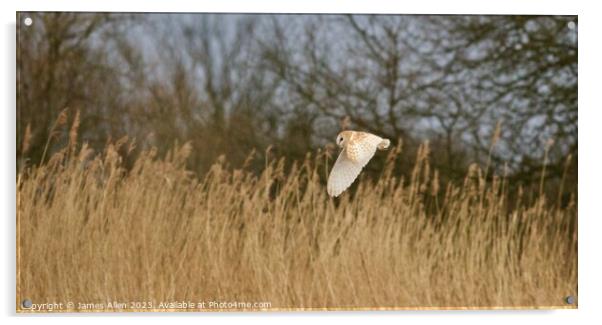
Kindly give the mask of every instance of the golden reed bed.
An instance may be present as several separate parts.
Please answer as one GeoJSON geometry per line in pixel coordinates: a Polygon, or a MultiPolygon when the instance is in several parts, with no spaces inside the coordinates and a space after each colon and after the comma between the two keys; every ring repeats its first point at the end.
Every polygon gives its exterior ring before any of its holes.
{"type": "Polygon", "coordinates": [[[124,141],[109,145],[103,153],[95,154],[85,145],[77,151],[74,144],[55,154],[42,166],[24,168],[17,176],[18,241],[17,310],[28,311],[20,305],[29,298],[37,309],[44,311],[43,303],[63,303],[56,311],[183,310],[284,310],[292,308],[319,309],[537,307],[577,307],[565,303],[565,296],[577,296],[577,206],[574,198],[566,207],[540,197],[531,201],[512,191],[504,176],[486,177],[494,172],[472,165],[463,183],[442,186],[428,162],[428,144],[420,148],[412,176],[404,180],[394,177],[392,171],[399,159],[411,159],[401,155],[399,146],[390,153],[386,168],[375,183],[366,177],[360,179],[355,192],[345,194],[339,199],[329,198],[320,176],[328,172],[325,154],[315,154],[286,172],[283,160],[269,159],[260,175],[227,166],[222,159],[216,162],[207,174],[199,178],[184,168],[191,146],[176,147],[164,160],[151,151],[143,152],[127,173],[116,150],[124,141]],[[180,308],[182,302],[194,302],[196,308],[180,308]]]}

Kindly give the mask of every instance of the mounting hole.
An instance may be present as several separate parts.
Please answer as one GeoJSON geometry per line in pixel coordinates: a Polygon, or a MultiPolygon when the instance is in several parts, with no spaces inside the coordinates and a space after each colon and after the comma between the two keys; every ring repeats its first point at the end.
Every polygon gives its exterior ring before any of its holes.
{"type": "Polygon", "coordinates": [[[571,30],[574,30],[576,26],[575,22],[574,21],[570,21],[567,23],[567,27],[571,30]]]}
{"type": "Polygon", "coordinates": [[[568,296],[565,298],[565,302],[568,304],[572,304],[570,305],[574,304],[575,300],[576,299],[572,296],[568,296]]]}
{"type": "Polygon", "coordinates": [[[27,26],[31,26],[33,22],[33,21],[30,17],[26,17],[24,20],[24,24],[27,26]]]}
{"type": "Polygon", "coordinates": [[[29,299],[24,299],[22,302],[22,307],[28,309],[32,307],[32,301],[29,299]]]}

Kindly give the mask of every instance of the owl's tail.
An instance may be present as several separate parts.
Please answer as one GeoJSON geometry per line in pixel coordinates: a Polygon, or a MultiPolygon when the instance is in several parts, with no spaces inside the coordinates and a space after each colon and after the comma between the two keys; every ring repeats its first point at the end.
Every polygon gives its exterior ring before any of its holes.
{"type": "Polygon", "coordinates": [[[382,140],[378,145],[378,149],[381,150],[386,150],[390,145],[390,140],[386,139],[382,139],[382,140]]]}

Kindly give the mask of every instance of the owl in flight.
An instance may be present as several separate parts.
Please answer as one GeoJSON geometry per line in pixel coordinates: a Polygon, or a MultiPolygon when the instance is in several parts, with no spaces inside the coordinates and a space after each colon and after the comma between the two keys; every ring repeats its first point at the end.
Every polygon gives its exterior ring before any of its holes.
{"type": "Polygon", "coordinates": [[[384,150],[389,147],[390,141],[372,134],[364,132],[352,131],[343,131],[337,136],[336,143],[342,149],[330,173],[327,184],[327,191],[330,196],[337,197],[353,183],[363,168],[371,159],[377,149],[384,150]]]}

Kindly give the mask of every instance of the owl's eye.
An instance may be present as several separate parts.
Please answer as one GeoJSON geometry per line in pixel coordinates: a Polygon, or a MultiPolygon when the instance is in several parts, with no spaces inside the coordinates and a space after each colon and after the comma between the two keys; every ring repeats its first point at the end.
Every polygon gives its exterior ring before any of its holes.
{"type": "Polygon", "coordinates": [[[338,145],[342,144],[343,140],[343,137],[338,137],[337,140],[337,144],[340,144],[338,145]]]}

